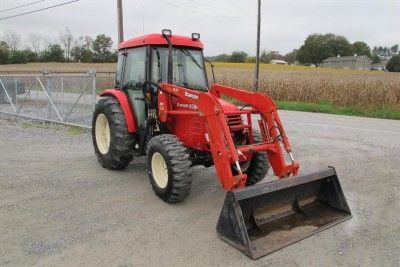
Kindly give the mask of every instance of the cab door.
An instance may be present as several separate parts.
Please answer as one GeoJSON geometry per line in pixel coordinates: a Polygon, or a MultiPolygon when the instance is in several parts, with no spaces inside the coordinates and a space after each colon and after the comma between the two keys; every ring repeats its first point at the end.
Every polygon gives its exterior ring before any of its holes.
{"type": "Polygon", "coordinates": [[[127,93],[133,106],[138,127],[145,125],[147,115],[146,114],[146,105],[145,98],[143,94],[143,85],[146,81],[147,73],[146,69],[147,63],[147,47],[143,46],[144,47],[140,47],[126,50],[124,68],[122,78],[121,86],[123,90],[127,93]]]}

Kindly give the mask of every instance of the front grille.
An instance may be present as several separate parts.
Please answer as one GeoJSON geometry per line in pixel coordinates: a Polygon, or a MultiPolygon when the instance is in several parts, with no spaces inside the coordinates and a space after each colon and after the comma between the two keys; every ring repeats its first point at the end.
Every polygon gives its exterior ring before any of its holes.
{"type": "Polygon", "coordinates": [[[243,124],[242,118],[240,114],[236,115],[228,115],[227,118],[227,122],[229,127],[241,125],[243,124]]]}

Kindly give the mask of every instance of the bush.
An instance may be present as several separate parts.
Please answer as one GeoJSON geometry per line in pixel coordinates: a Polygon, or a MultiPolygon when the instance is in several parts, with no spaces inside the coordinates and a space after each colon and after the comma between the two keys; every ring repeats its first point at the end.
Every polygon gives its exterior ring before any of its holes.
{"type": "Polygon", "coordinates": [[[10,55],[9,62],[11,64],[24,64],[28,63],[28,60],[24,51],[12,51],[10,55]]]}
{"type": "Polygon", "coordinates": [[[247,57],[248,57],[247,53],[246,53],[242,51],[233,51],[229,59],[229,62],[238,63],[242,63],[246,62],[247,57]]]}
{"type": "Polygon", "coordinates": [[[9,53],[10,53],[8,48],[5,46],[1,46],[0,44],[0,65],[3,65],[8,63],[9,59],[9,53]]]}

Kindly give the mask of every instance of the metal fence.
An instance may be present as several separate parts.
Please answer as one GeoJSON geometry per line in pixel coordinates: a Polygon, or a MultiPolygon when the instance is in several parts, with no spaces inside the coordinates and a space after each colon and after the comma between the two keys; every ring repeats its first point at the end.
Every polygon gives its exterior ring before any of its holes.
{"type": "Polygon", "coordinates": [[[88,74],[66,75],[43,74],[41,75],[20,75],[16,76],[12,75],[0,76],[0,112],[3,113],[17,115],[35,119],[50,121],[89,128],[91,127],[91,119],[96,101],[96,93],[97,89],[95,72],[89,72],[88,74]]]}

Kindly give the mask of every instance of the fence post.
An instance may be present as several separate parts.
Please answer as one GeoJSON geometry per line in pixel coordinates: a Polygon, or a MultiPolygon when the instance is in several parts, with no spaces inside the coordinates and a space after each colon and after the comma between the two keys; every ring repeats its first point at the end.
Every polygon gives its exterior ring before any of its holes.
{"type": "Polygon", "coordinates": [[[92,97],[93,105],[93,111],[95,110],[96,100],[97,83],[96,80],[97,82],[97,75],[95,70],[91,70],[92,78],[92,95],[93,99],[92,97]]]}
{"type": "MultiPolygon", "coordinates": [[[[46,88],[47,94],[50,100],[51,98],[51,80],[48,72],[45,72],[43,73],[46,78],[46,88]]],[[[50,121],[52,118],[52,109],[50,101],[48,101],[48,112],[47,116],[50,121]]]]}
{"type": "Polygon", "coordinates": [[[65,99],[64,96],[65,98],[64,93],[64,76],[61,76],[61,100],[62,98],[61,103],[61,107],[60,114],[63,119],[64,111],[64,103],[65,99]]]}
{"type": "Polygon", "coordinates": [[[15,104],[17,107],[18,96],[17,98],[18,94],[18,87],[17,78],[15,75],[14,79],[14,83],[15,95],[15,104]]]}

